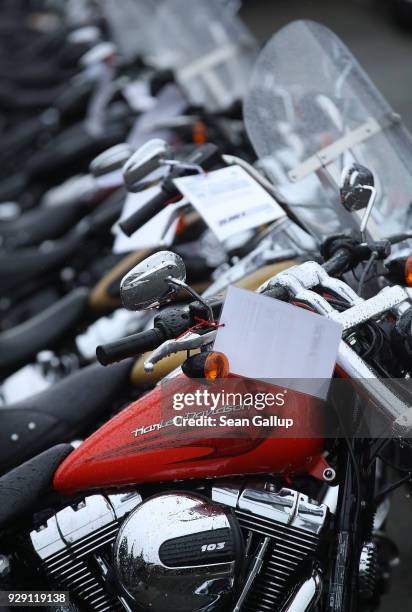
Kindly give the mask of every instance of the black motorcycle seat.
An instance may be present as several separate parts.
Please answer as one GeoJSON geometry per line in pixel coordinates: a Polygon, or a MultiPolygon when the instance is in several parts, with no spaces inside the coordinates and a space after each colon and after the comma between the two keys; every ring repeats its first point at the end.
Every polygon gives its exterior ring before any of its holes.
{"type": "Polygon", "coordinates": [[[64,459],[74,448],[69,444],[60,444],[45,451],[9,472],[0,478],[0,529],[4,529],[27,512],[32,512],[39,500],[51,490],[53,477],[55,472],[64,459]]]}
{"type": "Polygon", "coordinates": [[[46,246],[38,247],[26,247],[13,251],[5,251],[0,254],[0,290],[5,291],[29,281],[36,277],[46,274],[57,268],[73,256],[82,243],[83,239],[83,233],[76,231],[72,231],[62,238],[49,242],[46,246]]]}
{"type": "Polygon", "coordinates": [[[87,308],[89,294],[89,290],[85,288],[77,288],[61,299],[27,321],[10,329],[0,333],[0,369],[9,369],[25,362],[41,350],[52,347],[70,328],[78,322],[87,308]]]}
{"type": "Polygon", "coordinates": [[[37,62],[33,65],[29,65],[19,62],[17,67],[4,61],[0,65],[0,79],[4,79],[6,83],[9,82],[13,85],[20,86],[23,88],[32,88],[35,90],[40,90],[47,88],[54,87],[62,83],[65,76],[64,72],[52,58],[47,61],[37,62]]]}
{"type": "Polygon", "coordinates": [[[102,134],[94,136],[89,133],[84,122],[67,128],[55,137],[34,156],[27,160],[26,169],[32,179],[43,180],[50,178],[50,174],[62,171],[67,175],[67,168],[71,168],[71,173],[84,170],[84,164],[107,148],[122,141],[129,127],[126,121],[118,120],[107,123],[102,134]]]}
{"type": "Polygon", "coordinates": [[[22,88],[9,83],[2,81],[1,85],[0,106],[3,110],[15,112],[18,110],[23,111],[34,111],[52,107],[56,98],[60,92],[60,86],[55,86],[46,90],[22,88]]]}
{"type": "Polygon", "coordinates": [[[134,362],[132,359],[105,368],[99,364],[93,364],[78,371],[42,392],[32,396],[25,400],[0,408],[0,473],[3,473],[31,457],[57,443],[74,440],[76,436],[87,434],[91,428],[95,429],[97,425],[113,407],[113,400],[119,397],[123,388],[127,389],[129,374],[134,362]]]}
{"type": "MultiPolygon", "coordinates": [[[[0,202],[16,200],[20,198],[23,191],[27,188],[29,181],[28,175],[24,172],[12,174],[6,177],[3,173],[3,159],[0,159],[2,166],[0,188],[0,202]]],[[[1,142],[0,144],[0,156],[5,154],[4,153],[1,142]]]]}
{"type": "Polygon", "coordinates": [[[0,236],[2,240],[2,247],[6,249],[19,247],[36,245],[46,240],[54,239],[59,237],[69,229],[78,220],[81,203],[70,202],[70,203],[54,207],[40,206],[32,210],[27,211],[15,219],[4,221],[0,221],[0,236]]]}
{"type": "Polygon", "coordinates": [[[68,265],[69,260],[76,255],[88,237],[94,239],[98,236],[104,236],[106,231],[113,225],[120,215],[124,201],[124,191],[120,189],[116,191],[103,201],[96,209],[91,211],[61,238],[48,241],[37,247],[24,247],[14,250],[0,252],[0,293],[12,290],[24,283],[30,282],[34,279],[45,275],[63,265],[68,265]]]}

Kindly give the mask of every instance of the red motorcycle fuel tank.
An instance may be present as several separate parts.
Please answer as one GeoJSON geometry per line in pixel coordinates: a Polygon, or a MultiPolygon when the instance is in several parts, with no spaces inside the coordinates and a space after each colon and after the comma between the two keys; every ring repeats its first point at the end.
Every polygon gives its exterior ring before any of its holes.
{"type": "Polygon", "coordinates": [[[223,382],[214,381],[212,385],[189,379],[181,374],[158,386],[122,411],[99,429],[65,459],[55,474],[54,486],[57,491],[69,494],[82,491],[143,483],[240,475],[267,474],[287,474],[310,472],[319,461],[324,445],[320,435],[318,401],[303,394],[246,379],[225,379],[225,393],[233,392],[242,393],[241,402],[251,393],[256,397],[257,390],[271,392],[276,399],[275,407],[270,410],[270,420],[266,404],[258,411],[237,402],[227,403],[224,396],[218,407],[213,409],[202,400],[202,409],[194,400],[196,390],[218,393],[223,382]],[[293,419],[293,427],[288,431],[285,419],[293,419]],[[190,422],[183,419],[195,419],[190,422]]]}

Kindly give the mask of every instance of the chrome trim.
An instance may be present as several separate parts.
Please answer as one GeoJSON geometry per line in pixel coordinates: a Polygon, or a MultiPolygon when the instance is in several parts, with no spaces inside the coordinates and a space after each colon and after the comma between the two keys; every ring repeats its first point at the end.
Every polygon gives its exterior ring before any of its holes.
{"type": "Polygon", "coordinates": [[[313,172],[326,167],[334,161],[342,154],[354,146],[363,142],[383,130],[381,125],[372,117],[371,117],[357,128],[347,133],[330,145],[323,148],[288,172],[288,177],[291,182],[296,182],[301,180],[313,172]]]}
{"type": "Polygon", "coordinates": [[[337,506],[338,503],[339,485],[333,486],[328,486],[322,499],[322,503],[328,507],[331,514],[336,514],[337,506]]]}
{"type": "Polygon", "coordinates": [[[310,612],[318,602],[322,593],[323,585],[322,575],[319,569],[313,568],[311,576],[297,586],[289,597],[285,605],[281,607],[281,612],[310,612]]]}
{"type": "Polygon", "coordinates": [[[328,513],[328,509],[325,505],[321,505],[316,501],[311,499],[306,495],[291,489],[283,488],[276,492],[247,488],[241,493],[238,503],[238,509],[262,517],[318,535],[323,527],[328,513]]]}
{"type": "Polygon", "coordinates": [[[308,299],[312,299],[315,305],[317,294],[312,297],[304,292],[318,286],[332,291],[350,303],[352,307],[343,312],[336,312],[329,304],[329,310],[322,303],[322,310],[328,310],[334,311],[333,318],[342,322],[343,326],[349,328],[357,325],[384,312],[399,306],[404,302],[411,299],[411,291],[399,286],[385,287],[378,294],[367,300],[362,299],[345,283],[328,275],[321,265],[315,262],[304,262],[306,263],[291,268],[276,275],[263,284],[258,290],[260,293],[277,285],[287,287],[297,299],[303,295],[308,299]]]}
{"type": "Polygon", "coordinates": [[[180,280],[185,280],[186,276],[186,270],[185,265],[181,257],[175,253],[168,251],[159,251],[141,261],[130,270],[122,279],[120,286],[121,301],[124,307],[129,310],[138,310],[156,307],[169,301],[177,294],[180,289],[173,286],[169,283],[170,277],[180,280]]]}
{"type": "Polygon", "coordinates": [[[151,353],[148,359],[144,363],[144,369],[147,373],[153,371],[155,364],[164,358],[170,355],[181,351],[190,350],[201,347],[212,342],[216,336],[217,330],[213,330],[201,335],[193,332],[185,335],[178,339],[173,339],[166,341],[151,353]]]}
{"type": "Polygon", "coordinates": [[[377,195],[377,190],[372,186],[363,186],[363,189],[370,191],[370,199],[362,219],[360,226],[360,232],[362,241],[365,242],[367,238],[366,233],[366,228],[371,215],[372,210],[375,204],[376,199],[377,195]]]}
{"type": "MultiPolygon", "coordinates": [[[[296,568],[310,556],[315,555],[319,542],[319,534],[324,527],[329,513],[327,506],[309,498],[300,492],[286,488],[277,489],[273,483],[253,480],[242,490],[242,486],[228,482],[212,488],[212,499],[225,502],[235,509],[235,514],[242,529],[254,538],[259,538],[255,555],[249,558],[249,574],[237,600],[233,612],[241,610],[244,603],[248,606],[253,605],[249,600],[249,593],[255,602],[264,602],[266,607],[274,610],[283,610],[282,604],[287,596],[287,586],[293,578],[296,568]]],[[[286,600],[289,606],[302,605],[305,600],[309,606],[300,608],[290,607],[291,611],[298,610],[302,612],[310,607],[318,596],[320,574],[311,574],[306,580],[299,583],[296,590],[286,600]]]]}
{"type": "Polygon", "coordinates": [[[149,140],[136,151],[132,154],[123,166],[123,179],[127,189],[130,191],[134,191],[136,185],[144,178],[158,168],[162,160],[169,150],[169,145],[162,139],[158,138],[154,138],[149,140]]]}
{"type": "Polygon", "coordinates": [[[367,599],[373,597],[376,587],[377,576],[378,552],[376,543],[372,542],[367,542],[362,546],[359,562],[359,591],[362,596],[367,599]]]}
{"type": "MultiPolygon", "coordinates": [[[[234,587],[236,576],[240,570],[235,560],[212,561],[207,551],[202,551],[202,541],[207,545],[210,534],[218,529],[233,530],[232,524],[224,507],[190,492],[176,492],[157,495],[147,500],[135,509],[123,523],[119,531],[113,550],[114,563],[118,581],[124,592],[134,603],[134,609],[145,611],[152,609],[161,612],[172,610],[183,612],[209,612],[220,606],[227,596],[231,596],[234,587]],[[161,559],[161,547],[174,539],[196,537],[194,544],[199,547],[199,555],[205,555],[204,562],[200,562],[195,555],[191,564],[167,566],[161,559]]],[[[187,552],[187,541],[183,540],[179,547],[178,541],[172,545],[177,555],[187,552]]]]}
{"type": "Polygon", "coordinates": [[[411,411],[410,406],[395,394],[374,372],[343,340],[340,344],[337,362],[347,375],[356,382],[357,387],[370,396],[376,406],[386,418],[391,418],[394,429],[396,426],[408,428],[412,426],[412,421],[408,415],[411,411]]]}
{"type": "Polygon", "coordinates": [[[174,286],[178,289],[182,289],[188,292],[190,296],[199,301],[205,308],[208,313],[208,321],[213,322],[214,317],[213,314],[213,310],[206,300],[201,296],[189,285],[185,282],[177,278],[169,277],[168,282],[173,286],[174,286]]]}
{"type": "Polygon", "coordinates": [[[9,574],[11,570],[11,566],[10,562],[9,557],[3,554],[0,554],[0,579],[4,578],[9,574]]]}
{"type": "Polygon", "coordinates": [[[93,159],[89,167],[90,173],[95,177],[99,177],[117,170],[120,170],[133,154],[133,148],[127,143],[121,143],[111,147],[93,159]]]}
{"type": "Polygon", "coordinates": [[[214,486],[212,489],[212,500],[218,503],[229,506],[236,509],[240,493],[240,487],[236,484],[225,484],[221,486],[214,486]]]}
{"type": "Polygon", "coordinates": [[[258,182],[263,188],[271,194],[278,203],[283,201],[282,195],[278,192],[276,188],[257,168],[241,158],[237,156],[226,154],[221,156],[225,163],[232,165],[237,165],[244,169],[248,174],[258,182]]]}
{"type": "MultiPolygon", "coordinates": [[[[94,553],[93,557],[98,565],[102,576],[104,581],[107,582],[109,577],[110,582],[110,566],[104,558],[98,553],[94,553]]],[[[125,597],[119,595],[118,598],[126,612],[134,612],[130,606],[125,597]]]]}
{"type": "Polygon", "coordinates": [[[344,311],[333,315],[333,319],[342,324],[344,330],[348,330],[361,324],[372,318],[377,317],[385,312],[394,308],[409,299],[409,296],[401,286],[384,287],[379,293],[372,297],[359,303],[344,311]]]}
{"type": "Polygon", "coordinates": [[[245,600],[253,585],[253,583],[256,577],[260,572],[263,566],[264,558],[271,540],[267,535],[261,542],[255,555],[244,586],[236,603],[234,609],[233,607],[233,612],[239,612],[245,600]]]}
{"type": "MultiPolygon", "coordinates": [[[[412,291],[399,286],[387,287],[382,290],[375,296],[367,300],[352,297],[353,307],[341,313],[334,309],[322,298],[314,292],[310,291],[310,287],[323,286],[331,278],[320,265],[315,262],[307,262],[299,266],[296,266],[273,277],[259,288],[259,292],[277,285],[283,285],[289,289],[296,299],[300,299],[311,305],[317,312],[337,321],[343,325],[344,330],[348,330],[370,319],[390,310],[399,311],[406,302],[412,299],[412,291]]],[[[342,340],[339,347],[337,363],[349,377],[356,381],[358,388],[367,393],[383,416],[390,420],[393,433],[397,436],[405,438],[410,437],[412,433],[412,411],[409,405],[396,395],[375,373],[371,367],[364,361],[342,340]]],[[[329,287],[333,287],[337,294],[347,299],[345,293],[350,297],[351,292],[340,283],[333,282],[329,287]]]]}
{"type": "Polygon", "coordinates": [[[120,519],[142,502],[141,494],[133,493],[110,495],[106,496],[100,495],[95,495],[87,497],[75,507],[67,506],[48,519],[46,524],[31,532],[30,537],[34,548],[39,557],[43,560],[75,543],[84,537],[109,524],[120,519]]]}
{"type": "Polygon", "coordinates": [[[212,500],[225,504],[244,512],[299,529],[304,530],[316,535],[320,533],[325,523],[328,513],[328,507],[324,504],[320,504],[306,495],[294,490],[284,487],[276,490],[268,483],[260,483],[252,482],[242,490],[231,485],[216,486],[212,487],[212,500]]]}

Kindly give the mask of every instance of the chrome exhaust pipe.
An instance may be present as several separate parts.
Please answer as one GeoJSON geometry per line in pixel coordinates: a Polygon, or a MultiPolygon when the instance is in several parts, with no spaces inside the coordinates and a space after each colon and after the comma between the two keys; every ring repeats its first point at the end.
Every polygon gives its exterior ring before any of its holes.
{"type": "Polygon", "coordinates": [[[281,609],[281,612],[310,612],[318,602],[322,592],[323,582],[321,573],[319,569],[313,568],[310,576],[300,583],[298,583],[289,596],[285,604],[281,609]]]}

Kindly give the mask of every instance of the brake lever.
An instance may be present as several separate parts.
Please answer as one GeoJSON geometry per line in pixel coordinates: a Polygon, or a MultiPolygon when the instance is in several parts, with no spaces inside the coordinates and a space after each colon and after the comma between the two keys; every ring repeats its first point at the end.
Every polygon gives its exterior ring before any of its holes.
{"type": "Polygon", "coordinates": [[[217,332],[216,328],[204,334],[200,334],[193,332],[188,333],[177,339],[167,340],[151,353],[150,357],[144,362],[144,368],[145,372],[149,373],[153,371],[155,364],[170,355],[181,351],[199,348],[213,341],[217,332]]]}

